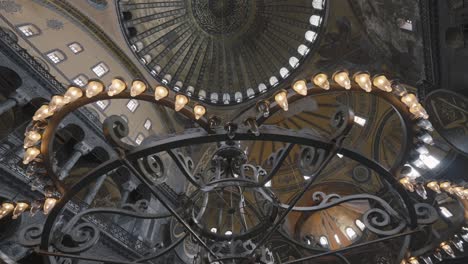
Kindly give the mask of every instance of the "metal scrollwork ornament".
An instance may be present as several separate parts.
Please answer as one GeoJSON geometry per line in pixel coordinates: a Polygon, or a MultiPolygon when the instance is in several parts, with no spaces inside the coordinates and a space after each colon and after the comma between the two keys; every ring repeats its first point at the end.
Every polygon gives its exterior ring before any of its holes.
{"type": "Polygon", "coordinates": [[[56,248],[65,253],[78,253],[86,251],[96,244],[100,236],[100,232],[98,228],[93,224],[87,222],[76,225],[72,230],[65,230],[64,233],[59,240],[55,242],[56,248]]]}

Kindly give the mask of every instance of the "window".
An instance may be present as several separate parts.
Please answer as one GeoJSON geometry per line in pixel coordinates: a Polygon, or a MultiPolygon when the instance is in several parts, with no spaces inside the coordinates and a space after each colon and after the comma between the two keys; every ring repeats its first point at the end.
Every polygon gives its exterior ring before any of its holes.
{"type": "Polygon", "coordinates": [[[135,143],[139,145],[143,142],[144,138],[144,135],[140,133],[139,133],[135,139],[135,143]]]}
{"type": "Polygon", "coordinates": [[[443,216],[447,218],[449,218],[453,216],[453,214],[445,207],[440,207],[440,210],[443,216]]]}
{"type": "Polygon", "coordinates": [[[217,228],[213,227],[213,229],[212,227],[210,231],[213,233],[217,233],[217,228]]]}
{"type": "Polygon", "coordinates": [[[397,21],[398,26],[403,30],[409,31],[413,31],[413,24],[411,20],[407,19],[398,18],[397,21]]]}
{"type": "Polygon", "coordinates": [[[132,99],[130,100],[129,100],[126,106],[127,106],[127,107],[132,113],[135,112],[139,105],[139,102],[137,100],[133,99],[132,99]]]}
{"type": "Polygon", "coordinates": [[[147,119],[146,120],[144,124],[144,128],[147,130],[150,130],[152,126],[152,124],[151,120],[147,119]]]}
{"type": "Polygon", "coordinates": [[[48,56],[49,60],[55,64],[57,64],[65,60],[66,58],[65,54],[59,50],[55,50],[48,53],[47,54],[47,58],[48,56]]]}
{"type": "Polygon", "coordinates": [[[28,37],[32,37],[33,36],[38,35],[41,33],[39,29],[34,25],[30,24],[25,25],[19,26],[18,27],[18,28],[24,36],[28,37]]]}
{"type": "Polygon", "coordinates": [[[109,106],[110,102],[109,100],[99,100],[101,101],[97,101],[96,104],[101,110],[104,110],[109,106]]]}
{"type": "Polygon", "coordinates": [[[353,228],[351,227],[347,227],[345,230],[346,234],[350,240],[353,240],[357,238],[357,234],[353,228]]]}
{"type": "Polygon", "coordinates": [[[329,246],[328,240],[326,236],[322,236],[319,238],[319,242],[322,247],[326,248],[330,247],[329,246]]]}
{"type": "Polygon", "coordinates": [[[419,158],[429,169],[433,169],[439,165],[440,161],[433,156],[431,155],[420,155],[419,158]]]}
{"type": "Polygon", "coordinates": [[[84,87],[87,83],[88,82],[88,78],[85,76],[81,74],[79,75],[73,79],[73,83],[74,83],[78,86],[80,87],[84,87]]]}
{"type": "Polygon", "coordinates": [[[362,117],[355,115],[354,120],[355,123],[362,127],[366,124],[366,119],[362,117]]]}
{"type": "Polygon", "coordinates": [[[364,231],[365,227],[364,223],[360,220],[358,218],[355,222],[356,226],[362,231],[364,231]]]}
{"type": "Polygon", "coordinates": [[[68,45],[68,46],[73,53],[76,54],[77,54],[83,51],[83,48],[79,43],[75,42],[68,45]]]}
{"type": "Polygon", "coordinates": [[[337,244],[341,245],[341,242],[337,234],[334,234],[334,238],[337,243],[337,244]]]}
{"type": "Polygon", "coordinates": [[[101,77],[106,74],[109,70],[108,66],[105,63],[101,62],[100,63],[93,67],[92,66],[92,71],[99,77],[101,77]]]}

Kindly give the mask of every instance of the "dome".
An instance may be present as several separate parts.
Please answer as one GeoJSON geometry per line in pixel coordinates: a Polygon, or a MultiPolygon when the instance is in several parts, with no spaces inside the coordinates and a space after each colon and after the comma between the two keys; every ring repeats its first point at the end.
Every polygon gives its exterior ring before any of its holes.
{"type": "Polygon", "coordinates": [[[141,1],[137,4],[121,1],[119,8],[121,21],[127,41],[137,57],[154,78],[178,92],[195,95],[202,90],[207,92],[206,103],[224,105],[239,103],[253,98],[279,85],[296,70],[311,53],[312,49],[318,41],[318,36],[324,23],[326,12],[326,0],[305,1],[301,0],[280,1],[214,0],[192,0],[175,2],[153,1],[141,1]],[[253,97],[249,88],[254,90],[253,97]],[[189,87],[195,91],[188,91],[189,87]]]}

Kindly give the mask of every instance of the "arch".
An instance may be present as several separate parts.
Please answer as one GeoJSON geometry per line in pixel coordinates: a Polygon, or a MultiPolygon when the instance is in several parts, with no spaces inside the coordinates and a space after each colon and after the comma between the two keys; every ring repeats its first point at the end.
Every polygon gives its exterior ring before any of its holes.
{"type": "Polygon", "coordinates": [[[0,66],[0,94],[6,97],[7,97],[23,84],[21,77],[12,69],[6,67],[0,66]]]}

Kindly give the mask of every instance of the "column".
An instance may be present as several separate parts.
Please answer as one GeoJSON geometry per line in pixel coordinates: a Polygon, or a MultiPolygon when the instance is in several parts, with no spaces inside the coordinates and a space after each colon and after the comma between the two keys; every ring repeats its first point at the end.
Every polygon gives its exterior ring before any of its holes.
{"type": "Polygon", "coordinates": [[[74,146],[74,151],[69,159],[62,167],[60,170],[59,175],[59,179],[62,180],[68,177],[70,171],[82,156],[87,154],[92,151],[92,149],[88,144],[84,142],[80,142],[74,146]]]}

